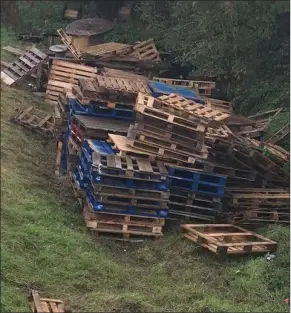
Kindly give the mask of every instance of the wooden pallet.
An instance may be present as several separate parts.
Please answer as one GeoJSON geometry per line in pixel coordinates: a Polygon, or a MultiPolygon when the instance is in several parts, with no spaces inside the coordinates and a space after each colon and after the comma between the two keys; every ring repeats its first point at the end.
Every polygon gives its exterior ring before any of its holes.
{"type": "Polygon", "coordinates": [[[204,99],[208,105],[214,108],[222,111],[227,113],[231,113],[233,111],[232,104],[231,102],[223,100],[216,99],[208,97],[205,97],[204,99]]]}
{"type": "Polygon", "coordinates": [[[102,194],[98,193],[94,195],[95,200],[103,204],[107,204],[120,207],[126,206],[125,207],[133,206],[136,208],[145,208],[146,210],[151,209],[163,209],[168,210],[168,201],[164,201],[141,198],[137,197],[133,197],[130,195],[124,196],[120,196],[113,194],[102,194]]]}
{"type": "Polygon", "coordinates": [[[76,59],[78,59],[82,57],[82,52],[77,49],[74,45],[72,41],[71,36],[68,36],[62,28],[60,29],[58,29],[57,32],[59,35],[62,41],[70,51],[76,59]]]}
{"type": "Polygon", "coordinates": [[[208,127],[206,133],[206,138],[212,139],[215,138],[232,138],[234,134],[233,133],[228,127],[227,125],[224,125],[218,128],[212,128],[208,127]]]}
{"type": "Polygon", "coordinates": [[[148,81],[148,78],[144,76],[137,74],[138,73],[129,72],[121,70],[104,67],[102,72],[101,74],[105,76],[116,77],[124,78],[129,79],[140,80],[146,83],[147,85],[148,81]]]}
{"type": "Polygon", "coordinates": [[[288,189],[270,188],[226,188],[226,192],[232,195],[241,195],[242,198],[248,198],[252,197],[252,196],[257,198],[266,197],[273,197],[275,196],[284,199],[291,197],[288,189]]]}
{"type": "Polygon", "coordinates": [[[150,94],[150,90],[148,86],[142,81],[118,77],[114,77],[97,75],[95,85],[98,92],[105,93],[111,92],[115,93],[117,92],[122,94],[125,96],[134,96],[134,97],[140,92],[146,93],[150,94]]]}
{"type": "Polygon", "coordinates": [[[151,132],[136,129],[132,124],[128,129],[127,138],[133,140],[143,141],[151,143],[174,150],[179,150],[183,152],[190,153],[194,152],[195,153],[203,151],[207,151],[207,150],[203,142],[194,139],[192,140],[180,140],[181,137],[173,135],[171,139],[168,139],[158,135],[158,134],[151,132]]]}
{"type": "Polygon", "coordinates": [[[90,206],[86,200],[83,207],[83,214],[85,221],[86,225],[89,229],[93,230],[98,233],[117,234],[121,235],[123,238],[128,239],[133,235],[148,236],[152,236],[159,237],[163,236],[162,228],[166,220],[161,218],[148,217],[133,215],[110,214],[108,213],[98,213],[91,211],[90,206]]]}
{"type": "Polygon", "coordinates": [[[164,159],[175,159],[179,161],[184,162],[195,163],[195,158],[207,159],[208,153],[207,151],[201,151],[201,153],[195,152],[197,153],[191,153],[187,152],[187,153],[178,149],[177,150],[164,147],[156,144],[143,141],[127,139],[127,145],[138,149],[144,151],[149,154],[152,155],[150,154],[158,155],[164,159]]]}
{"type": "Polygon", "coordinates": [[[192,224],[181,225],[184,237],[217,254],[239,254],[262,253],[276,251],[277,243],[267,238],[240,227],[229,224],[200,224],[196,225],[192,224]]]}
{"type": "Polygon", "coordinates": [[[48,135],[49,136],[54,136],[54,133],[55,125],[53,116],[44,111],[39,110],[34,108],[31,106],[24,110],[17,110],[17,113],[13,115],[10,119],[13,122],[21,125],[39,133],[48,135]]]}
{"type": "Polygon", "coordinates": [[[5,84],[10,85],[21,82],[24,78],[33,73],[36,72],[39,67],[48,60],[48,56],[33,46],[31,49],[27,51],[15,61],[9,64],[9,66],[1,72],[1,78],[5,84]]]}
{"type": "Polygon", "coordinates": [[[102,155],[98,152],[94,152],[92,156],[92,161],[93,171],[97,169],[99,175],[102,175],[116,177],[126,177],[132,179],[138,179],[145,180],[158,181],[165,180],[168,172],[162,161],[151,161],[139,158],[125,157],[114,155],[102,155]]]}
{"type": "Polygon", "coordinates": [[[266,142],[268,145],[268,143],[275,144],[285,137],[287,135],[290,133],[290,123],[288,123],[269,138],[266,142]]]}
{"type": "Polygon", "coordinates": [[[271,210],[265,210],[259,209],[261,210],[247,210],[242,212],[237,215],[226,218],[228,223],[243,225],[261,224],[276,223],[290,224],[290,212],[288,213],[275,210],[277,209],[271,210]]]}
{"type": "Polygon", "coordinates": [[[210,89],[215,89],[215,82],[209,81],[204,81],[186,80],[174,79],[157,77],[153,77],[153,80],[176,86],[182,86],[191,88],[196,89],[196,84],[198,87],[198,89],[201,89],[206,87],[210,89]]]}
{"type": "MultiPolygon", "coordinates": [[[[264,142],[263,144],[264,154],[268,153],[268,157],[269,155],[275,163],[281,162],[285,163],[290,161],[290,152],[277,145],[270,143],[268,143],[264,142]]],[[[245,138],[248,144],[257,148],[262,149],[261,146],[261,142],[257,140],[249,138],[245,138]]]]}
{"type": "Polygon", "coordinates": [[[123,197],[121,196],[127,197],[130,195],[133,199],[137,198],[142,199],[150,199],[160,201],[168,201],[170,196],[169,192],[160,191],[154,190],[146,190],[131,188],[127,188],[111,186],[99,184],[95,184],[97,185],[93,185],[94,191],[99,194],[102,195],[114,194],[118,196],[123,197]]]}
{"type": "Polygon", "coordinates": [[[181,127],[173,125],[174,126],[168,126],[168,123],[161,122],[154,118],[148,118],[138,113],[136,116],[137,123],[129,129],[129,132],[144,132],[150,134],[155,137],[161,137],[167,140],[175,142],[176,141],[180,143],[186,143],[190,145],[195,145],[197,141],[204,142],[205,134],[204,132],[199,132],[186,130],[181,127]],[[172,130],[168,130],[169,127],[172,130]]]}
{"type": "Polygon", "coordinates": [[[186,112],[190,115],[195,115],[202,119],[207,120],[210,127],[215,127],[219,126],[231,115],[220,110],[214,109],[208,106],[202,105],[195,102],[196,101],[189,100],[179,95],[175,94],[171,94],[169,95],[164,95],[157,98],[162,101],[167,104],[167,105],[177,109],[182,110],[186,112]]]}
{"type": "Polygon", "coordinates": [[[100,44],[96,45],[90,46],[84,52],[84,57],[89,56],[99,57],[102,61],[110,57],[118,56],[130,53],[132,51],[132,47],[131,45],[114,42],[108,42],[100,44]]]}
{"type": "Polygon", "coordinates": [[[60,300],[54,299],[45,298],[41,298],[39,294],[36,290],[31,290],[30,293],[29,298],[31,309],[33,313],[52,312],[60,312],[58,313],[64,312],[68,312],[68,310],[65,306],[64,302],[60,300]]]}
{"type": "Polygon", "coordinates": [[[264,112],[258,113],[254,115],[248,116],[248,119],[262,123],[268,123],[278,115],[283,109],[284,108],[280,108],[272,110],[271,110],[264,112]]]}
{"type": "Polygon", "coordinates": [[[83,78],[79,78],[78,81],[78,86],[80,90],[79,94],[80,92],[82,96],[82,97],[92,99],[99,99],[98,92],[94,83],[94,80],[88,80],[83,78]]]}
{"type": "Polygon", "coordinates": [[[72,90],[72,87],[78,85],[78,78],[84,78],[90,80],[94,80],[97,74],[97,68],[92,67],[84,65],[77,64],[70,62],[57,60],[53,60],[49,76],[45,98],[45,103],[56,104],[60,93],[63,92],[64,88],[68,90],[72,90]]]}
{"type": "Polygon", "coordinates": [[[159,62],[161,61],[159,53],[156,47],[152,38],[137,44],[136,44],[132,47],[133,51],[133,52],[128,55],[133,56],[140,60],[146,60],[150,61],[159,62]]]}
{"type": "Polygon", "coordinates": [[[142,114],[142,116],[143,116],[165,122],[170,126],[166,127],[170,130],[172,129],[173,125],[176,125],[191,131],[198,132],[205,132],[206,128],[205,125],[202,124],[196,121],[188,120],[182,117],[165,112],[146,106],[140,104],[136,104],[138,105],[135,105],[135,111],[142,114]]]}
{"type": "Polygon", "coordinates": [[[190,114],[186,111],[177,107],[170,105],[167,104],[167,103],[160,100],[149,95],[141,93],[139,93],[137,98],[136,101],[135,107],[138,112],[139,107],[146,107],[150,109],[154,110],[158,113],[162,112],[170,114],[194,123],[204,124],[207,125],[209,120],[203,117],[191,114],[190,114]]]}
{"type": "Polygon", "coordinates": [[[161,151],[160,149],[166,149],[166,150],[179,152],[182,154],[192,156],[194,155],[202,157],[208,155],[208,151],[206,147],[203,143],[199,142],[195,142],[197,143],[196,147],[194,144],[194,140],[192,146],[188,146],[185,144],[181,144],[177,142],[173,142],[165,140],[161,137],[155,137],[150,134],[137,132],[138,133],[133,136],[128,136],[129,144],[135,145],[135,143],[139,143],[147,145],[153,145],[151,146],[158,148],[160,152],[161,151]]]}

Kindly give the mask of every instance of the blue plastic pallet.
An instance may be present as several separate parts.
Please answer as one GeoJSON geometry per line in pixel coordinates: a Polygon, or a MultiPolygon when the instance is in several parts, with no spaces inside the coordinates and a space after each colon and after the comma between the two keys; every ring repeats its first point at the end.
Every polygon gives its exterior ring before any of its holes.
{"type": "Polygon", "coordinates": [[[168,191],[168,187],[167,183],[163,183],[148,181],[137,180],[126,178],[100,176],[99,174],[93,171],[89,172],[89,177],[92,183],[97,184],[102,184],[104,185],[120,187],[138,189],[150,190],[163,191],[168,191]]]}
{"type": "Polygon", "coordinates": [[[90,182],[83,179],[82,179],[80,174],[81,174],[78,168],[74,168],[72,171],[72,176],[75,182],[78,186],[80,188],[84,190],[87,190],[89,187],[90,182]]]}
{"type": "Polygon", "coordinates": [[[94,107],[80,104],[77,99],[70,99],[69,102],[70,115],[76,114],[81,115],[93,116],[100,117],[106,117],[114,119],[127,120],[132,121],[130,120],[135,120],[135,113],[133,110],[123,109],[116,109],[106,108],[94,107]]]}
{"type": "Polygon", "coordinates": [[[115,153],[110,144],[105,141],[98,140],[92,139],[84,139],[82,145],[82,154],[84,158],[87,162],[92,163],[92,154],[93,152],[97,152],[101,154],[108,155],[114,155],[115,153]]]}
{"type": "Polygon", "coordinates": [[[190,171],[185,169],[175,168],[170,167],[168,170],[169,176],[169,177],[187,180],[192,181],[197,181],[205,183],[209,183],[224,186],[226,183],[226,177],[221,175],[199,172],[190,171]]]}
{"type": "Polygon", "coordinates": [[[120,207],[115,205],[111,205],[103,204],[97,201],[94,197],[94,196],[90,190],[86,190],[86,199],[93,211],[98,212],[110,213],[121,214],[126,214],[142,216],[151,217],[155,217],[166,218],[168,215],[168,210],[164,209],[151,209],[147,210],[145,209],[132,206],[128,206],[120,207]]]}
{"type": "Polygon", "coordinates": [[[156,98],[163,95],[168,95],[172,93],[174,93],[182,96],[186,98],[194,101],[198,103],[205,104],[205,101],[193,91],[190,89],[186,87],[180,86],[179,87],[160,82],[151,81],[148,84],[153,94],[151,95],[156,98]]]}
{"type": "Polygon", "coordinates": [[[170,188],[179,188],[185,191],[199,193],[213,196],[214,197],[222,197],[224,194],[224,190],[225,186],[223,186],[215,184],[196,181],[176,178],[169,178],[168,181],[170,188]]]}

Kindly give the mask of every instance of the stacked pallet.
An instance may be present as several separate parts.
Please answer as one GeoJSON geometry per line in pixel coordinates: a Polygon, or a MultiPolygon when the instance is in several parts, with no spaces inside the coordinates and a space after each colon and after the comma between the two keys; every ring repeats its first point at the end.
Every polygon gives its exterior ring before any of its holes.
{"type": "Polygon", "coordinates": [[[225,208],[230,216],[228,217],[228,221],[234,224],[249,224],[272,223],[276,222],[285,223],[290,223],[290,194],[288,189],[253,188],[227,188],[225,198],[224,197],[225,208]]]}
{"type": "Polygon", "coordinates": [[[62,157],[57,157],[57,162],[56,166],[58,166],[60,158],[62,159],[61,166],[61,173],[71,171],[73,167],[75,167],[77,163],[78,154],[81,150],[81,146],[84,139],[106,140],[109,133],[121,135],[126,134],[130,123],[126,118],[117,120],[115,115],[111,116],[104,116],[103,110],[97,107],[96,111],[94,107],[80,104],[75,95],[74,95],[69,91],[64,90],[59,96],[58,103],[58,107],[60,112],[60,119],[58,123],[62,126],[62,134],[60,135],[62,143],[62,151],[61,153],[62,157]]]}
{"type": "Polygon", "coordinates": [[[86,224],[88,228],[98,234],[108,234],[117,236],[126,239],[130,239],[134,237],[147,236],[156,239],[163,235],[162,231],[168,212],[169,193],[166,181],[167,175],[167,170],[162,162],[151,162],[143,159],[128,157],[122,157],[115,155],[108,144],[104,143],[103,149],[96,149],[96,145],[100,145],[100,141],[92,140],[84,140],[77,167],[72,172],[72,182],[80,197],[83,197],[83,213],[86,224]]]}
{"type": "MultiPolygon", "coordinates": [[[[118,154],[122,156],[139,156],[149,160],[160,159],[165,161],[169,171],[170,201],[170,214],[178,216],[183,216],[207,220],[214,220],[222,205],[221,201],[226,179],[223,175],[214,174],[213,170],[216,166],[206,161],[207,155],[207,150],[204,140],[207,134],[207,129],[217,129],[229,115],[186,99],[177,95],[163,96],[156,98],[139,92],[135,105],[136,117],[136,123],[129,128],[127,138],[121,136],[109,135],[114,148],[118,150],[118,154]]],[[[230,169],[225,169],[230,173],[230,169]]]]}
{"type": "Polygon", "coordinates": [[[200,220],[214,221],[221,210],[222,206],[221,199],[224,193],[226,177],[209,173],[194,171],[184,168],[169,166],[168,170],[169,174],[170,200],[170,213],[174,216],[182,216],[194,218],[200,220]]]}

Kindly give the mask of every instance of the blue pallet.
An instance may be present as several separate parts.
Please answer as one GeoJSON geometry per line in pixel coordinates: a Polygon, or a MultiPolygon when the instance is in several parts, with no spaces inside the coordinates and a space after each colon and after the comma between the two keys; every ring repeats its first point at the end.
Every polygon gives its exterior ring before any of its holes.
{"type": "Polygon", "coordinates": [[[164,209],[151,209],[150,208],[149,213],[144,213],[145,209],[132,206],[117,207],[112,205],[103,204],[97,201],[94,197],[93,193],[88,189],[86,191],[86,199],[93,211],[98,212],[110,213],[121,214],[126,214],[150,217],[155,217],[166,218],[168,215],[168,210],[164,209]]]}
{"type": "Polygon", "coordinates": [[[158,97],[164,95],[168,95],[172,93],[174,93],[182,96],[186,98],[194,101],[198,103],[205,104],[205,101],[193,91],[190,89],[186,87],[180,86],[175,86],[160,82],[151,81],[148,84],[152,92],[153,97],[158,97]]]}
{"type": "Polygon", "coordinates": [[[93,163],[92,162],[92,154],[93,152],[97,152],[101,154],[108,155],[114,155],[115,153],[110,144],[105,141],[103,141],[92,139],[85,139],[82,144],[82,148],[84,151],[84,153],[89,162],[93,163]]]}
{"type": "Polygon", "coordinates": [[[130,121],[135,119],[135,113],[133,110],[104,108],[97,107],[97,106],[93,107],[88,105],[82,105],[78,100],[74,99],[70,99],[69,102],[70,115],[76,114],[81,115],[93,116],[98,117],[106,117],[114,119],[126,120],[130,120],[130,121]]]}
{"type": "Polygon", "coordinates": [[[78,168],[74,168],[72,171],[72,176],[75,182],[78,186],[80,188],[84,190],[87,190],[89,188],[90,182],[83,179],[82,180],[81,174],[78,168]]]}
{"type": "Polygon", "coordinates": [[[205,183],[209,183],[218,185],[223,186],[226,184],[226,177],[221,175],[199,172],[190,171],[185,169],[178,168],[174,168],[170,167],[168,170],[169,176],[170,177],[187,180],[190,181],[197,181],[205,183]]]}
{"type": "Polygon", "coordinates": [[[164,191],[168,191],[168,185],[165,183],[153,182],[149,181],[135,180],[134,179],[114,177],[115,178],[109,177],[101,176],[97,173],[93,171],[91,171],[89,175],[91,182],[95,184],[100,184],[104,185],[120,187],[127,188],[139,189],[150,190],[164,191]]]}
{"type": "Polygon", "coordinates": [[[179,188],[186,191],[204,194],[206,195],[210,195],[214,197],[222,197],[224,194],[224,190],[225,186],[217,185],[218,184],[206,183],[197,181],[181,179],[177,178],[169,178],[168,181],[170,188],[179,188]]]}

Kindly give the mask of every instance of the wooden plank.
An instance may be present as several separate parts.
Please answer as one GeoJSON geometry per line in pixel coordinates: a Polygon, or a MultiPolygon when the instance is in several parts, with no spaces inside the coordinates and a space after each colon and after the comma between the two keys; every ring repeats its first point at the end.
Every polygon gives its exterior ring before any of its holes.
{"type": "Polygon", "coordinates": [[[22,56],[25,52],[26,51],[18,48],[17,48],[9,46],[5,46],[1,48],[1,49],[17,56],[22,56]]]}
{"type": "Polygon", "coordinates": [[[55,302],[51,301],[49,301],[49,304],[52,312],[54,313],[58,313],[59,311],[57,306],[55,302]]]}
{"type": "Polygon", "coordinates": [[[31,290],[31,294],[36,310],[36,312],[43,312],[42,302],[41,302],[39,294],[36,290],[31,290]]]}
{"type": "Polygon", "coordinates": [[[52,65],[57,65],[62,66],[66,68],[69,68],[86,72],[91,73],[96,73],[97,75],[98,69],[95,67],[94,67],[78,64],[71,62],[54,59],[52,63],[52,65]]]}
{"type": "Polygon", "coordinates": [[[30,50],[31,51],[35,54],[40,58],[42,59],[46,59],[47,57],[47,55],[38,49],[34,47],[31,47],[30,50]]]}
{"type": "Polygon", "coordinates": [[[12,78],[3,71],[1,71],[1,79],[5,84],[9,86],[13,84],[15,81],[16,80],[12,78]]]}

